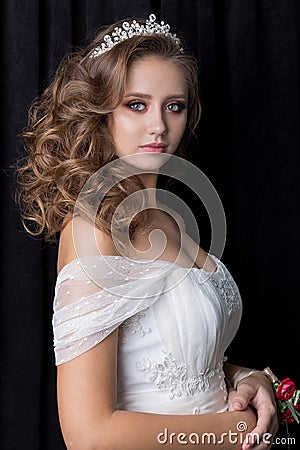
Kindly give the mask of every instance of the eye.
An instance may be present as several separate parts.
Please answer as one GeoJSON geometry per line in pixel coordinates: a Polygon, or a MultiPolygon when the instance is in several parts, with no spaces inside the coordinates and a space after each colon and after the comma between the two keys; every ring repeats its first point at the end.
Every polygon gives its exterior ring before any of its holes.
{"type": "Polygon", "coordinates": [[[146,106],[145,105],[143,102],[135,101],[128,103],[125,105],[130,109],[134,111],[140,111],[144,110],[146,106]]]}
{"type": "Polygon", "coordinates": [[[177,113],[180,112],[186,108],[186,105],[183,103],[171,103],[167,105],[167,108],[169,111],[177,113]]]}

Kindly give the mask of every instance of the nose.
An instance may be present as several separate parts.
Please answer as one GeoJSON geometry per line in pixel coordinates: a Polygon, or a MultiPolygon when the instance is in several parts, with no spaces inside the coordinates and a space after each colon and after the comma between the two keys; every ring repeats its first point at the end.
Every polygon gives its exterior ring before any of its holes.
{"type": "Polygon", "coordinates": [[[165,115],[165,111],[159,106],[152,108],[150,112],[149,110],[148,123],[148,133],[152,135],[165,135],[167,132],[167,124],[165,115]]]}

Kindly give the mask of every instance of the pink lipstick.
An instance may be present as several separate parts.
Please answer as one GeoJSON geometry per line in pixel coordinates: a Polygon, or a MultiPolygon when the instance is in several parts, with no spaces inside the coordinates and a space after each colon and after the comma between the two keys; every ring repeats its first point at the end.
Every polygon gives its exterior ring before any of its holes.
{"type": "Polygon", "coordinates": [[[142,146],[140,147],[144,150],[143,151],[149,152],[153,152],[160,153],[164,152],[167,146],[166,144],[162,143],[152,142],[154,143],[149,143],[142,146]]]}

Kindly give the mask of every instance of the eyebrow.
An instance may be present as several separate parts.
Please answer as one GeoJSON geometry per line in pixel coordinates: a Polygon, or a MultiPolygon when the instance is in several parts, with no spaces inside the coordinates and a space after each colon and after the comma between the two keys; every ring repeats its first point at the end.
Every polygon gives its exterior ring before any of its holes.
{"type": "MultiPolygon", "coordinates": [[[[148,94],[137,92],[133,92],[125,94],[124,98],[131,97],[136,97],[150,99],[152,98],[152,96],[148,94]]],[[[182,93],[183,94],[176,94],[168,96],[167,98],[184,98],[188,97],[186,95],[182,93]]]]}

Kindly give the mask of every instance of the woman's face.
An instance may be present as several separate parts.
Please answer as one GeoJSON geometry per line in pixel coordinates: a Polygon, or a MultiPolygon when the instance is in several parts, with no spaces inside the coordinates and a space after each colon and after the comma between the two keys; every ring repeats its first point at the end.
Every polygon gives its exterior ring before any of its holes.
{"type": "MultiPolygon", "coordinates": [[[[135,62],[130,66],[123,100],[113,112],[111,129],[116,147],[116,152],[119,157],[130,155],[143,154],[139,159],[139,167],[147,168],[151,158],[150,166],[152,166],[153,156],[161,153],[172,154],[176,151],[185,129],[187,120],[187,100],[188,96],[186,83],[181,69],[171,62],[154,56],[149,56],[135,62]]],[[[155,157],[157,162],[160,158],[155,157]]]]}

